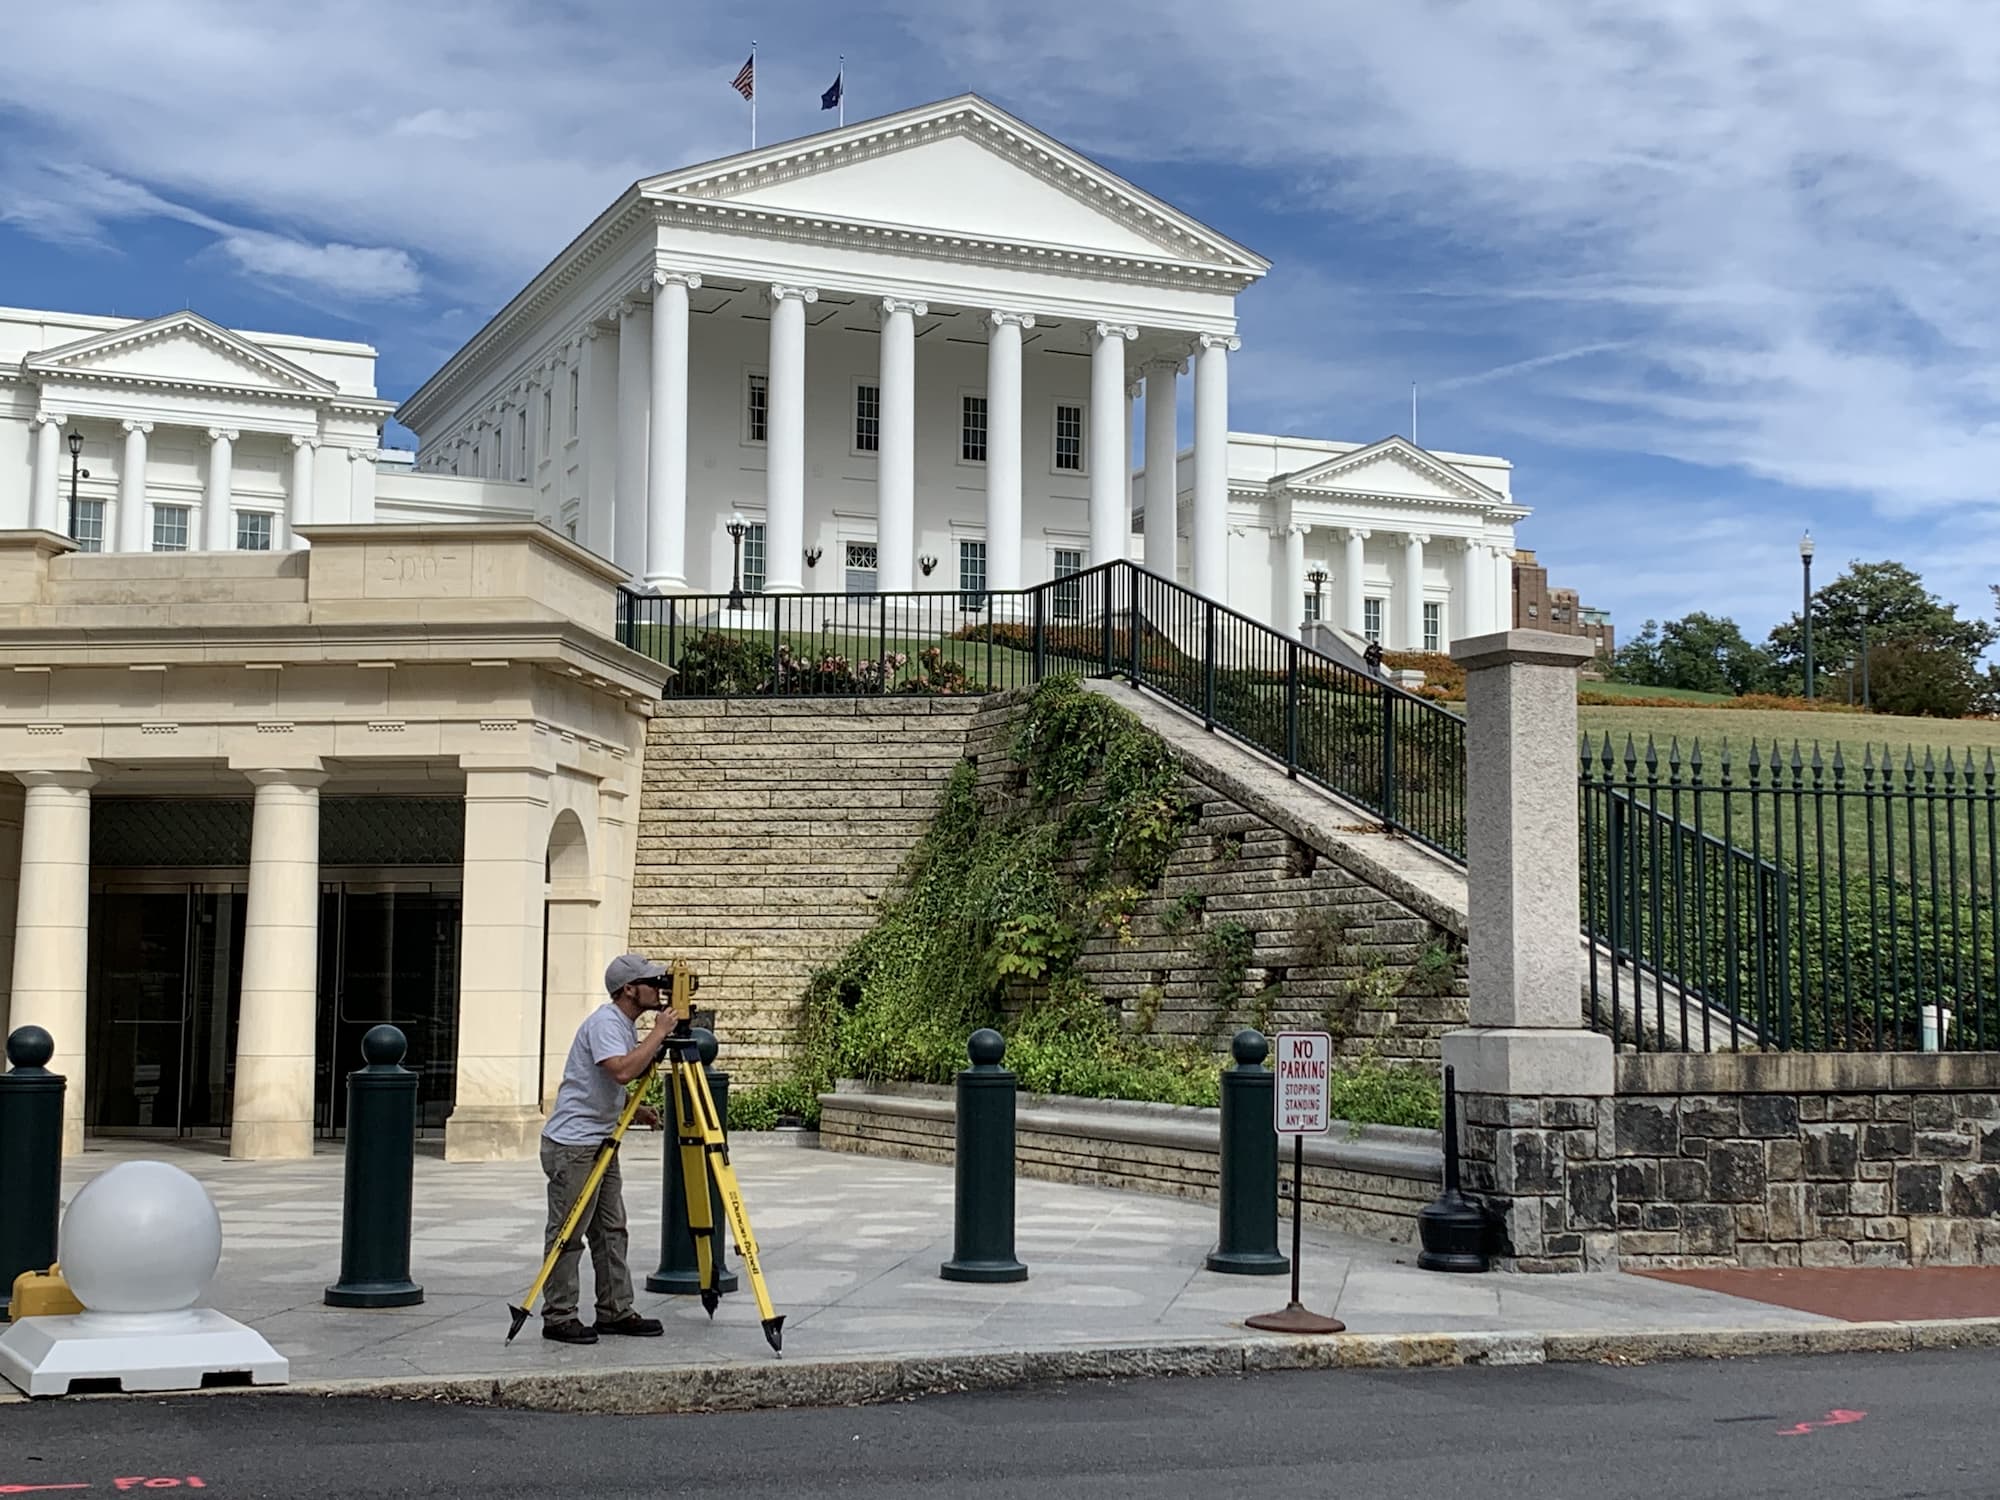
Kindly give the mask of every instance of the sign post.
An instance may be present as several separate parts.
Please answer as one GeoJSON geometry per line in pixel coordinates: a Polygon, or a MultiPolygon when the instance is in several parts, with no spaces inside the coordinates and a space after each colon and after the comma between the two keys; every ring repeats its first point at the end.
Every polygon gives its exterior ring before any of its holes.
{"type": "Polygon", "coordinates": [[[1327,1334],[1345,1331],[1342,1321],[1306,1310],[1300,1299],[1300,1260],[1303,1211],[1303,1140],[1307,1134],[1324,1134],[1330,1129],[1330,1100],[1333,1063],[1331,1035],[1325,1032],[1288,1031],[1276,1033],[1272,1067],[1276,1076],[1273,1091],[1274,1129],[1279,1136],[1292,1138],[1292,1210],[1291,1299],[1284,1311],[1247,1318],[1246,1326],[1265,1331],[1296,1334],[1327,1334]]]}

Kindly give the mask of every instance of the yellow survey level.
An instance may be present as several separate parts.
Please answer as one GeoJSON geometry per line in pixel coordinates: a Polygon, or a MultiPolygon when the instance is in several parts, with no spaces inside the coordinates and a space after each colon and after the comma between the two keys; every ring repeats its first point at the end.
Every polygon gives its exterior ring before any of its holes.
{"type": "MultiPolygon", "coordinates": [[[[764,1335],[774,1351],[781,1354],[784,1317],[773,1311],[754,1235],[730,1158],[728,1145],[691,1029],[693,995],[698,983],[683,959],[672,964],[667,1002],[654,1023],[673,1027],[659,1066],[671,1101],[676,1148],[680,1151],[688,1221],[694,1238],[703,1307],[712,1319],[720,1301],[714,1220],[711,1209],[711,1180],[719,1196],[758,1305],[764,1335]]],[[[584,1184],[522,1305],[510,1307],[511,1325],[506,1341],[511,1342],[526,1322],[561,1254],[575,1239],[582,1218],[637,1111],[644,1090],[634,1088],[610,1138],[603,1143],[584,1184]]]]}

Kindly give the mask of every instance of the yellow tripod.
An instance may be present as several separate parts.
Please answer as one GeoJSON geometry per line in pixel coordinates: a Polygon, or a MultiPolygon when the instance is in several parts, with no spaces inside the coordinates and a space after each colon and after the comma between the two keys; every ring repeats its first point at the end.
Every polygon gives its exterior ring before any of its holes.
{"type": "MultiPolygon", "coordinates": [[[[695,1242],[703,1307],[712,1320],[720,1301],[710,1181],[713,1177],[758,1305],[764,1334],[774,1351],[781,1354],[784,1317],[774,1312],[762,1271],[758,1249],[729,1155],[728,1146],[691,1030],[692,998],[697,982],[683,959],[673,962],[669,1002],[654,1023],[673,1026],[660,1063],[671,1096],[675,1130],[687,1200],[687,1217],[695,1242]]],[[[522,1304],[510,1307],[511,1325],[506,1341],[511,1342],[526,1322],[561,1254],[574,1242],[582,1218],[637,1111],[644,1091],[634,1088],[611,1136],[600,1146],[597,1158],[522,1304]]]]}

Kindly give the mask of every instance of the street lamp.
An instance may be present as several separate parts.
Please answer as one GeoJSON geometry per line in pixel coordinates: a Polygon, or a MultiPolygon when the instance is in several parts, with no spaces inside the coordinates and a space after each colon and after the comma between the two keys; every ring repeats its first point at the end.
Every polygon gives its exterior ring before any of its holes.
{"type": "Polygon", "coordinates": [[[1312,584],[1314,601],[1313,618],[1316,621],[1323,619],[1322,600],[1322,590],[1329,576],[1324,567],[1316,567],[1307,574],[1307,579],[1312,584]]]}
{"type": "Polygon", "coordinates": [[[920,570],[925,577],[929,577],[937,566],[939,559],[933,555],[925,554],[918,559],[920,570]]]}
{"type": "Polygon", "coordinates": [[[81,432],[73,428],[67,436],[67,446],[72,462],[68,535],[75,541],[77,537],[78,481],[83,477],[90,477],[90,472],[79,467],[84,440],[81,432]]]}
{"type": "Polygon", "coordinates": [[[1865,604],[1860,611],[1862,686],[1862,705],[1865,711],[1873,711],[1869,684],[1868,638],[1869,610],[1865,604]]]}
{"type": "Polygon", "coordinates": [[[1802,536],[1799,546],[1803,577],[1804,662],[1805,696],[1809,702],[1815,698],[1815,692],[1811,605],[1812,596],[1811,571],[1814,543],[1809,530],[1802,536]]]}
{"type": "Polygon", "coordinates": [[[727,607],[731,610],[742,610],[744,606],[744,595],[741,583],[742,542],[750,526],[740,512],[733,512],[725,528],[732,541],[733,549],[733,565],[732,584],[727,607]]]}

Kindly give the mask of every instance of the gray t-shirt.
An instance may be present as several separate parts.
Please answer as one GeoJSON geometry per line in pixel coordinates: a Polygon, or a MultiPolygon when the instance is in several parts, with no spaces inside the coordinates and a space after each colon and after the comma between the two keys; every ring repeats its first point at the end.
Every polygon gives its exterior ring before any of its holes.
{"type": "Polygon", "coordinates": [[[604,1061],[626,1054],[638,1044],[635,1023],[609,1001],[591,1013],[579,1027],[566,1060],[563,1077],[542,1135],[561,1145],[596,1146],[611,1136],[626,1102],[626,1090],[601,1065],[604,1061]]]}

